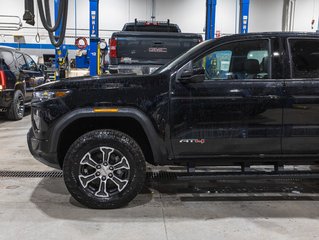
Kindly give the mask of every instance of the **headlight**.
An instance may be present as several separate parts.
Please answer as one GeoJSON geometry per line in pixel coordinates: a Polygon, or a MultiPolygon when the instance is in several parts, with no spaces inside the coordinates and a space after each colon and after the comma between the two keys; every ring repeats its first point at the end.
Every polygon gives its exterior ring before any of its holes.
{"type": "Polygon", "coordinates": [[[33,92],[33,100],[37,100],[41,101],[48,100],[56,98],[64,97],[68,95],[71,92],[67,90],[59,90],[53,91],[55,90],[51,90],[49,91],[37,91],[33,92]]]}

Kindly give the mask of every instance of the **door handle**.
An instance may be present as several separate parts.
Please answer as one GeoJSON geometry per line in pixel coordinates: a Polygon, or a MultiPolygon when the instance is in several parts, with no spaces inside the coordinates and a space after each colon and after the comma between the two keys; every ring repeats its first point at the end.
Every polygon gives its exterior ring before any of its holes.
{"type": "Polygon", "coordinates": [[[273,100],[277,100],[280,99],[280,96],[276,95],[268,95],[269,98],[273,100]]]}

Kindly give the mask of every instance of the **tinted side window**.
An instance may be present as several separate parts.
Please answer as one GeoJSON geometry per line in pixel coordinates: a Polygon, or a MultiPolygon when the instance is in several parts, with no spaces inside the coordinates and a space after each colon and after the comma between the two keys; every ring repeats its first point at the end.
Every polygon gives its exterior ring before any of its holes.
{"type": "Polygon", "coordinates": [[[4,70],[16,71],[15,70],[15,63],[14,58],[12,53],[8,51],[1,51],[0,54],[0,67],[4,70]]]}
{"type": "Polygon", "coordinates": [[[19,53],[15,53],[16,60],[19,68],[22,70],[27,70],[28,68],[28,66],[27,65],[24,57],[23,54],[19,53]]]}
{"type": "Polygon", "coordinates": [[[25,55],[25,57],[28,67],[29,70],[33,71],[37,71],[37,66],[33,59],[29,56],[27,55],[25,55]]]}
{"type": "Polygon", "coordinates": [[[292,72],[293,78],[319,78],[319,40],[305,40],[297,39],[295,40],[289,40],[291,52],[292,60],[292,72]]]}
{"type": "Polygon", "coordinates": [[[226,44],[216,48],[211,52],[203,57],[195,61],[194,68],[204,68],[206,80],[210,80],[245,79],[266,79],[270,78],[270,59],[269,40],[248,40],[247,41],[243,41],[226,44]]]}

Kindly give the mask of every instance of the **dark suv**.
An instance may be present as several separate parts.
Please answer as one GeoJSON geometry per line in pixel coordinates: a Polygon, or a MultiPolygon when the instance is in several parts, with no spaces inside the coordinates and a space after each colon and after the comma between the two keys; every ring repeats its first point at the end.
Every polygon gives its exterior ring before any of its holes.
{"type": "Polygon", "coordinates": [[[32,58],[28,55],[11,48],[0,46],[0,112],[4,112],[7,118],[11,120],[19,120],[23,118],[24,114],[25,107],[25,103],[30,102],[32,97],[32,93],[35,87],[45,82],[45,78],[43,72],[39,69],[37,65],[32,58]]]}
{"type": "Polygon", "coordinates": [[[155,165],[186,165],[188,170],[182,179],[193,178],[215,179],[221,176],[242,178],[263,177],[274,178],[279,177],[318,176],[317,172],[287,172],[286,165],[304,165],[319,164],[319,34],[277,33],[258,34],[236,35],[202,43],[148,76],[110,76],[82,78],[46,84],[36,89],[32,103],[32,127],[28,134],[28,142],[30,150],[37,159],[50,166],[63,169],[66,185],[73,197],[86,206],[96,208],[113,208],[122,206],[132,200],[142,188],[145,178],[145,162],[155,165]],[[209,166],[240,166],[238,173],[198,173],[195,168],[200,165],[209,166]],[[250,172],[251,167],[255,165],[274,165],[274,172],[250,172]]]}

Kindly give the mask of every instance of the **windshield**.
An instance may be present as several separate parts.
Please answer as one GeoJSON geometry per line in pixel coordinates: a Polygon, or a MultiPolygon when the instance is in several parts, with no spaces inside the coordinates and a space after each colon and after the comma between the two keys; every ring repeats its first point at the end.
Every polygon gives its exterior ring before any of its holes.
{"type": "Polygon", "coordinates": [[[211,44],[213,40],[208,40],[210,41],[205,41],[197,45],[189,50],[185,53],[174,59],[170,61],[158,69],[153,73],[156,74],[162,73],[168,70],[173,68],[181,63],[186,59],[187,59],[193,55],[201,49],[204,49],[211,45],[211,44]]]}

